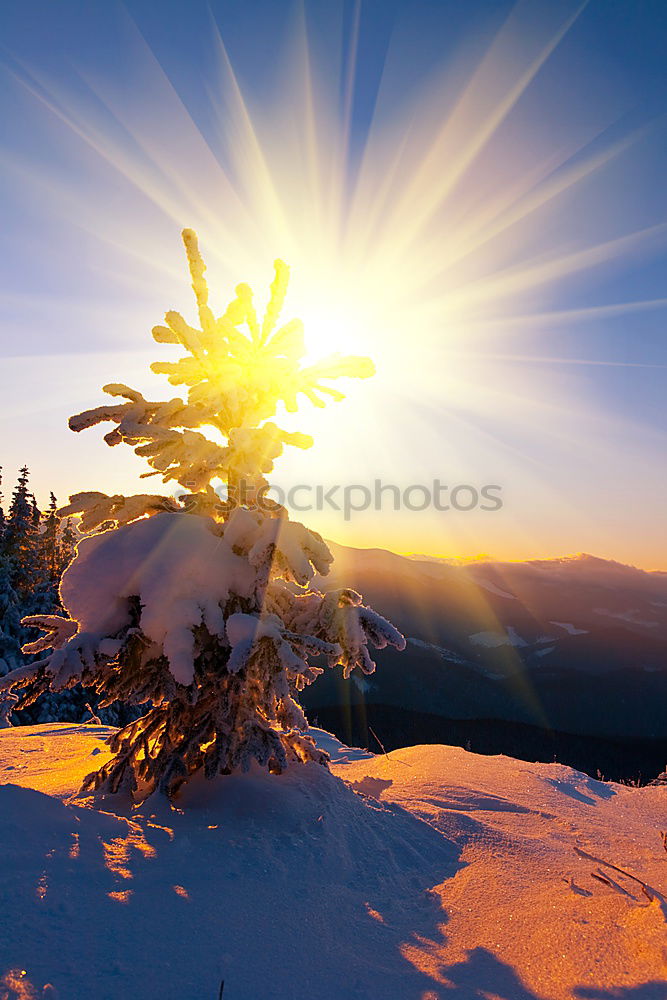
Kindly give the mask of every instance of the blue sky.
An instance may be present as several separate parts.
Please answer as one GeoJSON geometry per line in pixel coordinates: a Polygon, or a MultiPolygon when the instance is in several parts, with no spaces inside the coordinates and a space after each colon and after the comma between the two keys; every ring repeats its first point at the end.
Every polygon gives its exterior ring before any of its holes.
{"type": "Polygon", "coordinates": [[[190,309],[178,230],[195,224],[210,255],[210,279],[226,290],[243,277],[268,283],[272,258],[283,253],[294,267],[295,305],[325,347],[337,347],[316,306],[348,327],[342,345],[363,348],[378,361],[378,379],[352,390],[350,402],[305,421],[322,439],[321,450],[286,461],[285,477],[365,481],[377,475],[405,484],[445,477],[454,482],[502,482],[507,502],[497,515],[370,512],[348,524],[316,512],[313,526],[342,541],[453,555],[487,552],[504,558],[555,555],[580,550],[665,569],[665,441],[667,218],[667,8],[663,2],[594,0],[581,9],[567,2],[437,2],[287,3],[227,2],[28,3],[0,10],[0,89],[5,127],[0,147],[2,219],[1,461],[8,475],[26,461],[41,500],[52,485],[57,491],[135,489],[138,464],[131,454],[107,450],[94,433],[76,438],[65,429],[68,414],[99,401],[103,381],[140,379],[150,353],[149,329],[167,308],[190,309]],[[530,69],[530,79],[440,198],[429,196],[502,99],[530,69]],[[265,186],[239,108],[240,93],[288,223],[269,218],[265,186]],[[316,123],[313,155],[305,128],[304,53],[316,123]],[[321,193],[330,158],[337,164],[335,197],[321,193]],[[384,201],[368,208],[392,168],[396,170],[384,201]],[[456,248],[468,239],[478,248],[460,260],[456,248]],[[505,221],[493,231],[497,198],[505,221]],[[571,174],[558,195],[541,196],[571,174]],[[485,226],[469,228],[479,211],[485,226]]]}

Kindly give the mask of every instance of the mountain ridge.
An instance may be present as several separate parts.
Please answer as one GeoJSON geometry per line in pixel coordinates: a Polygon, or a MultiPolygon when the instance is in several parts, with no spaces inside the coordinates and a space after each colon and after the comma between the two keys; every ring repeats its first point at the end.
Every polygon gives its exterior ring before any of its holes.
{"type": "MultiPolygon", "coordinates": [[[[667,574],[635,567],[583,553],[575,557],[507,563],[488,561],[454,566],[440,561],[418,560],[382,549],[357,549],[332,543],[334,563],[330,574],[315,581],[323,591],[350,585],[370,604],[396,624],[409,640],[405,652],[380,651],[375,674],[344,684],[327,672],[302,698],[307,709],[349,709],[351,705],[384,705],[439,716],[444,720],[495,719],[535,726],[543,730],[616,741],[667,740],[667,574]]],[[[389,726],[380,736],[391,744],[389,726]]]]}

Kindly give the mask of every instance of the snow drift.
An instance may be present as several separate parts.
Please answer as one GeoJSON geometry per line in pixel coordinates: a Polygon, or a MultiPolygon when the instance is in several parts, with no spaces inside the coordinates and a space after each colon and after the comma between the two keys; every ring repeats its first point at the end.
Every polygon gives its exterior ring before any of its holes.
{"type": "Polygon", "coordinates": [[[314,764],[290,769],[279,777],[257,769],[246,775],[189,783],[174,809],[154,797],[137,810],[99,811],[86,799],[68,801],[86,771],[108,755],[103,727],[54,725],[0,731],[0,814],[2,910],[0,944],[0,996],[81,1000],[217,998],[223,979],[225,1000],[349,1000],[603,1000],[666,1000],[666,860],[660,830],[667,830],[667,800],[663,787],[634,788],[600,783],[565,767],[478,756],[445,746],[413,747],[379,757],[342,747],[334,737],[316,731],[317,743],[333,754],[332,774],[314,764]]]}

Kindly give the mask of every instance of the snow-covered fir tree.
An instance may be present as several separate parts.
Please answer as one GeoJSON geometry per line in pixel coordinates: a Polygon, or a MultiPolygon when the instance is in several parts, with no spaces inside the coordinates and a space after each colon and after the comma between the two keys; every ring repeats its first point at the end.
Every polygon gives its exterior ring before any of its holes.
{"type": "Polygon", "coordinates": [[[59,569],[59,535],[58,531],[60,519],[57,510],[57,501],[55,495],[51,491],[49,507],[43,518],[43,529],[41,537],[42,559],[48,578],[56,584],[60,576],[59,569]]]}
{"type": "MultiPolygon", "coordinates": [[[[2,504],[2,494],[0,491],[0,677],[24,662],[21,647],[23,639],[21,621],[23,614],[14,585],[14,573],[15,567],[9,559],[5,546],[5,530],[6,520],[2,504]]],[[[2,481],[0,476],[0,487],[2,481]]]]}
{"type": "Polygon", "coordinates": [[[61,524],[57,554],[57,559],[56,574],[58,581],[65,570],[74,557],[77,537],[75,532],[72,527],[70,518],[66,518],[61,524]]]}
{"type": "MultiPolygon", "coordinates": [[[[21,622],[25,617],[61,612],[58,591],[59,578],[74,554],[75,534],[68,519],[64,524],[57,512],[57,501],[52,492],[48,511],[42,516],[30,488],[28,468],[20,469],[18,482],[12,496],[10,509],[6,517],[0,503],[0,677],[35,661],[36,654],[22,652],[22,647],[34,633],[21,622]]],[[[60,692],[47,692],[20,713],[15,712],[17,697],[0,697],[0,713],[4,725],[60,721],[81,722],[89,711],[86,704],[95,694],[78,686],[60,692]]],[[[122,705],[113,705],[104,709],[104,721],[109,724],[124,724],[139,713],[122,705]]]]}
{"type": "MultiPolygon", "coordinates": [[[[29,488],[29,470],[24,466],[20,471],[18,481],[12,495],[8,512],[0,517],[0,676],[15,669],[26,662],[20,648],[28,637],[28,633],[21,623],[23,617],[40,609],[44,604],[41,600],[36,604],[36,595],[44,581],[40,547],[40,535],[39,530],[40,514],[29,488]]],[[[56,608],[55,587],[52,587],[50,598],[46,604],[50,611],[56,608]]]]}
{"type": "MultiPolygon", "coordinates": [[[[37,613],[50,613],[58,609],[57,579],[48,566],[45,558],[43,536],[40,531],[41,515],[29,487],[29,470],[24,466],[20,471],[18,481],[6,516],[0,506],[0,677],[19,668],[31,659],[22,652],[22,646],[30,636],[30,631],[22,623],[23,617],[37,613]]],[[[3,727],[10,725],[17,698],[6,691],[4,699],[0,692],[0,716],[3,727]]]]}
{"type": "Polygon", "coordinates": [[[29,488],[29,470],[25,466],[20,470],[18,482],[13,492],[7,515],[4,521],[3,542],[4,555],[11,569],[16,589],[20,599],[24,601],[32,595],[41,578],[39,531],[41,516],[34,497],[29,488]]]}
{"type": "Polygon", "coordinates": [[[12,582],[12,574],[9,562],[4,556],[0,554],[0,677],[24,663],[24,658],[21,651],[22,644],[25,640],[25,634],[21,622],[26,610],[22,608],[12,582]]]}
{"type": "Polygon", "coordinates": [[[53,652],[0,681],[0,688],[22,692],[20,705],[27,705],[47,689],[62,690],[81,682],[99,692],[101,706],[117,700],[147,706],[146,713],[112,737],[113,758],[98,772],[89,775],[83,786],[111,793],[127,789],[137,800],[158,788],[170,796],[196,771],[209,777],[247,768],[253,760],[277,773],[293,762],[326,761],[328,756],[314,746],[297,694],[327,667],[341,666],[346,678],[354,668],[368,674],[375,668],[367,646],[406,645],[400,633],[349,588],[323,594],[309,586],[315,574],[327,574],[333,558],[321,536],[289,518],[286,509],[269,499],[267,476],[286,445],[308,448],[313,440],[305,434],[284,431],[272,420],[280,404],[295,412],[299,395],[322,407],[327,396],[338,401],[343,395],[327,383],[342,376],[368,377],[374,370],[369,359],[334,355],[315,365],[304,365],[304,332],[298,319],[277,326],[288,284],[288,267],[277,259],[266,314],[259,320],[249,286],[241,283],[222,316],[213,315],[195,232],[185,229],[183,235],[198,312],[198,328],[172,310],[152,332],[156,342],[184,350],[184,357],[153,364],[151,369],[186,389],[186,397],[152,402],[131,387],[113,383],[103,388],[113,401],[70,418],[70,428],[77,432],[106,421],[114,426],[104,437],[107,445],[129,444],[165,482],[177,482],[186,492],[178,499],[149,493],[128,497],[94,492],[75,494],[61,516],[80,515],[80,530],[86,533],[61,581],[60,596],[67,616],[33,615],[25,623],[42,629],[45,635],[24,647],[28,653],[53,652]],[[220,480],[227,484],[228,500],[222,504],[211,483],[220,480]],[[218,441],[204,435],[209,427],[218,432],[218,441]]]}

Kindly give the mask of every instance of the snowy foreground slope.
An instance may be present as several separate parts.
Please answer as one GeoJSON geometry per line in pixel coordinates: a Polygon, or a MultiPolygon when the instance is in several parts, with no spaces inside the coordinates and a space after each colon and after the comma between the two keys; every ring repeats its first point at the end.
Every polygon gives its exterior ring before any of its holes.
{"type": "Polygon", "coordinates": [[[530,764],[504,757],[482,757],[444,746],[418,746],[381,756],[348,750],[320,731],[317,740],[334,755],[333,775],[312,763],[277,777],[262,773],[191,784],[176,810],[152,799],[137,811],[92,807],[90,799],[68,802],[84,774],[106,760],[105,727],[60,724],[0,730],[0,998],[68,1000],[217,1000],[224,978],[224,1000],[437,1000],[536,1000],[561,998],[659,1000],[667,998],[667,859],[660,832],[667,829],[667,788],[605,785],[560,765],[530,764]]]}

